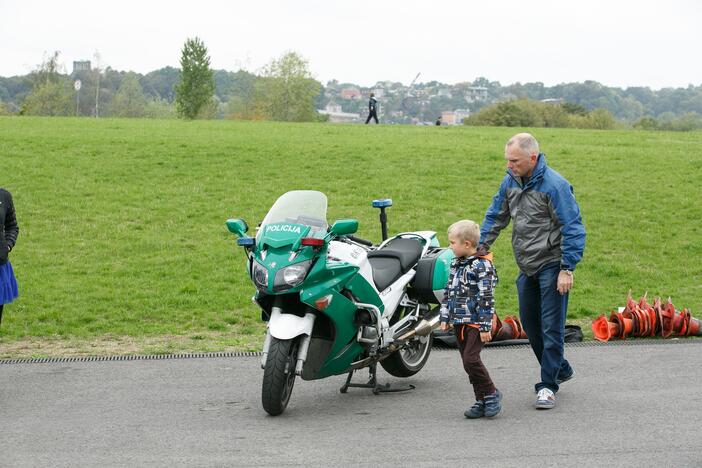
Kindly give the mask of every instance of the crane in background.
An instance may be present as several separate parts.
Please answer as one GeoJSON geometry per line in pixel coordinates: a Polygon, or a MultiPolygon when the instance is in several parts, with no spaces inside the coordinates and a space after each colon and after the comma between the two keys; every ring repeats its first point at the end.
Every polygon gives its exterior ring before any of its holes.
{"type": "Polygon", "coordinates": [[[414,79],[411,82],[408,87],[406,95],[402,101],[402,108],[405,113],[409,111],[416,99],[416,97],[413,92],[414,85],[418,78],[421,74],[421,72],[418,72],[414,79]]]}

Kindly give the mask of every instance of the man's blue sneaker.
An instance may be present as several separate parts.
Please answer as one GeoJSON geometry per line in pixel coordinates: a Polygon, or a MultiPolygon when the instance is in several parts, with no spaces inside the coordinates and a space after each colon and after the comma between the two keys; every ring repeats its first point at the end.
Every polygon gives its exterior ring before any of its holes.
{"type": "Polygon", "coordinates": [[[572,372],[568,375],[564,377],[560,377],[560,376],[557,378],[556,383],[559,385],[572,379],[574,375],[574,371],[570,371],[572,372]]]}
{"type": "Polygon", "coordinates": [[[475,419],[483,417],[485,414],[485,404],[483,400],[477,400],[471,407],[464,412],[464,417],[471,419],[475,419]]]}
{"type": "Polygon", "coordinates": [[[496,389],[493,393],[484,396],[484,403],[485,407],[484,414],[487,417],[491,418],[497,416],[501,412],[502,408],[501,402],[502,398],[502,395],[500,391],[496,389]]]}

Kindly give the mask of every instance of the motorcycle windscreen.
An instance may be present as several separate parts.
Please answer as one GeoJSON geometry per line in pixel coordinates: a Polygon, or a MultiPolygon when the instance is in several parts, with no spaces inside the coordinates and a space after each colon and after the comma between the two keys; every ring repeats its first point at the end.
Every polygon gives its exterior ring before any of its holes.
{"type": "Polygon", "coordinates": [[[305,235],[312,236],[318,232],[322,231],[326,232],[328,225],[326,220],[327,210],[327,197],[322,193],[318,191],[306,190],[298,190],[288,192],[279,197],[267,214],[261,224],[256,236],[257,244],[263,235],[267,232],[266,226],[273,225],[291,225],[308,226],[311,230],[305,235]]]}

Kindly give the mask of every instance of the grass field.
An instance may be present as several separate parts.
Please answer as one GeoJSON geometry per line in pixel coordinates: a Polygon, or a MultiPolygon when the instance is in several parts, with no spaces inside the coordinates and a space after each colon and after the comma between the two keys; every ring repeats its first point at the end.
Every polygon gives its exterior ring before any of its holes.
{"type": "MultiPolygon", "coordinates": [[[[228,217],[243,217],[254,227],[279,195],[290,189],[317,189],[329,196],[329,220],[352,217],[360,220],[359,236],[379,241],[378,213],[369,206],[372,198],[391,197],[395,204],[389,211],[389,231],[428,229],[438,231],[444,244],[446,227],[461,217],[480,221],[504,174],[503,146],[509,136],[524,129],[456,127],[375,126],[216,121],[170,121],[0,117],[0,185],[13,192],[21,233],[11,257],[20,285],[21,298],[6,308],[0,332],[0,357],[71,353],[166,352],[260,349],[264,327],[250,298],[254,290],[244,271],[244,256],[223,224],[228,217]]],[[[570,300],[569,319],[585,322],[624,303],[626,293],[671,296],[676,305],[691,308],[694,317],[702,318],[702,233],[702,133],[532,129],[551,165],[573,183],[588,233],[584,260],[575,273],[575,289],[570,300]]],[[[517,312],[514,280],[517,272],[510,245],[510,231],[504,231],[494,248],[500,281],[497,293],[497,310],[501,316],[517,312]]]]}

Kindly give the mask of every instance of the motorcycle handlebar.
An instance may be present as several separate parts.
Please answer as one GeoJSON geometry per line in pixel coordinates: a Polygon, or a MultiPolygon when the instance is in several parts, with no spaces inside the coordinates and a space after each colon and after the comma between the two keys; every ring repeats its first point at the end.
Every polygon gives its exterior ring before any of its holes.
{"type": "Polygon", "coordinates": [[[373,246],[373,243],[364,239],[351,235],[346,236],[351,240],[358,243],[368,246],[373,246]]]}

